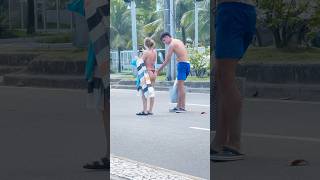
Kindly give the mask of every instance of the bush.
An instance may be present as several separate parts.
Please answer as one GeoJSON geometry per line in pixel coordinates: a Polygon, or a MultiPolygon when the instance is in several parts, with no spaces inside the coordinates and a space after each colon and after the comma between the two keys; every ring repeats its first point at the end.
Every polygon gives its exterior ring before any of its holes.
{"type": "Polygon", "coordinates": [[[191,71],[194,72],[197,77],[204,77],[209,72],[210,66],[210,49],[208,49],[204,52],[201,52],[194,50],[191,52],[190,53],[190,59],[191,67],[191,71]]]}

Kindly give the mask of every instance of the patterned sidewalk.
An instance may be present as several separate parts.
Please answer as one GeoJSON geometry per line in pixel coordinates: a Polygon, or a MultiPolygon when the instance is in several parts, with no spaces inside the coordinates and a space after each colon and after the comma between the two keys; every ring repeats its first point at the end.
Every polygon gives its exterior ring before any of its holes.
{"type": "Polygon", "coordinates": [[[124,158],[111,155],[111,160],[110,162],[111,168],[110,172],[112,180],[160,180],[158,179],[165,180],[204,180],[204,179],[185,174],[170,170],[138,162],[124,158]]]}

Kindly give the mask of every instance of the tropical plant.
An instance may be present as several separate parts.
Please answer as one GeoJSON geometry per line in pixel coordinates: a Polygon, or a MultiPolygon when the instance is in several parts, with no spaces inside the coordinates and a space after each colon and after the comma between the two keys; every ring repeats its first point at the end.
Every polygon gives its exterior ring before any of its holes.
{"type": "Polygon", "coordinates": [[[206,49],[205,52],[200,52],[196,50],[191,50],[193,51],[189,52],[190,54],[189,58],[190,58],[191,69],[192,73],[193,73],[198,77],[203,77],[209,72],[210,66],[210,49],[206,49]]]}

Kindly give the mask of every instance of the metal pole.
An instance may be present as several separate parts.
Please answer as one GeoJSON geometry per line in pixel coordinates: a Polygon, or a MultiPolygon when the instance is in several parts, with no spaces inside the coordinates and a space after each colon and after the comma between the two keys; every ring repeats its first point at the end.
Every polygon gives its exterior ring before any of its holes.
{"type": "MultiPolygon", "coordinates": [[[[164,31],[166,32],[170,32],[170,5],[169,0],[164,0],[164,31]]],[[[166,73],[166,80],[170,81],[172,80],[171,71],[171,66],[170,64],[167,68],[166,73]]],[[[167,44],[166,46],[165,44],[165,52],[167,52],[168,48],[167,44]]]]}
{"type": "MultiPolygon", "coordinates": [[[[174,5],[173,0],[170,0],[170,33],[172,37],[175,37],[175,22],[174,9],[174,5]]],[[[171,70],[170,77],[171,75],[170,79],[173,80],[175,78],[176,74],[176,59],[174,54],[171,58],[171,60],[170,67],[171,65],[170,72],[171,70]]]]}
{"type": "Polygon", "coordinates": [[[43,26],[45,33],[47,31],[46,20],[47,16],[46,18],[46,10],[47,0],[42,0],[42,6],[43,20],[43,26]]]}
{"type": "Polygon", "coordinates": [[[137,54],[137,35],[136,20],[136,8],[135,1],[133,0],[131,2],[131,12],[132,28],[132,42],[133,52],[132,56],[135,57],[137,54]]]}
{"type": "Polygon", "coordinates": [[[57,25],[56,25],[58,33],[60,29],[60,24],[59,20],[60,22],[60,17],[59,4],[59,0],[56,0],[56,21],[57,25]]]}
{"type": "Polygon", "coordinates": [[[196,47],[194,47],[197,51],[198,49],[198,3],[199,2],[195,1],[195,41],[194,46],[196,47]]]}
{"type": "Polygon", "coordinates": [[[21,29],[24,29],[24,15],[23,6],[23,2],[24,1],[20,0],[20,6],[21,10],[20,8],[21,13],[20,11],[21,15],[20,14],[21,21],[21,29]]]}
{"type": "Polygon", "coordinates": [[[11,0],[9,0],[8,5],[8,14],[9,18],[8,16],[9,25],[9,29],[12,29],[11,14],[11,0]]]}
{"type": "Polygon", "coordinates": [[[37,2],[38,4],[37,0],[34,0],[34,14],[35,28],[35,32],[37,32],[38,26],[38,18],[37,9],[38,5],[37,2]]]}

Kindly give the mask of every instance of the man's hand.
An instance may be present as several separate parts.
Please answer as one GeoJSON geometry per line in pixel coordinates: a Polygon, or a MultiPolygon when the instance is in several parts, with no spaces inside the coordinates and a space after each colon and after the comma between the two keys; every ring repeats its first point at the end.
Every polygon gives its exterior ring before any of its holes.
{"type": "Polygon", "coordinates": [[[155,73],[155,75],[158,76],[159,74],[159,72],[156,68],[155,73]]]}

